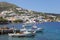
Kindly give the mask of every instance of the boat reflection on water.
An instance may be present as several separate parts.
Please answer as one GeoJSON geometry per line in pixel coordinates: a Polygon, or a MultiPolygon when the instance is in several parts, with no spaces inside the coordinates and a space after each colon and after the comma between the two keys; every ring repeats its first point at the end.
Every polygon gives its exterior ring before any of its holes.
{"type": "Polygon", "coordinates": [[[26,37],[18,37],[14,36],[16,37],[9,37],[8,40],[31,40],[29,39],[34,40],[35,36],[31,36],[30,38],[30,36],[26,37]]]}

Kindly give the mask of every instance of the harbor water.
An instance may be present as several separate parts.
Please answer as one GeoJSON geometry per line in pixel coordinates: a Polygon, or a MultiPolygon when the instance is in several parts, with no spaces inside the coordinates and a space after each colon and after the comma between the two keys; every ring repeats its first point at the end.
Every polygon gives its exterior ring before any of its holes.
{"type": "MultiPolygon", "coordinates": [[[[47,22],[43,23],[36,23],[36,27],[37,26],[45,29],[41,32],[36,33],[36,35],[31,37],[10,37],[6,34],[7,35],[0,35],[0,40],[60,40],[60,23],[58,22],[47,22]]],[[[17,23],[13,24],[6,24],[10,29],[12,26],[16,26],[14,27],[18,29],[22,28],[22,25],[24,24],[20,23],[17,23]]],[[[30,26],[31,25],[27,26],[27,28],[31,28],[32,25],[30,26]]],[[[0,25],[0,27],[4,26],[5,25],[0,25]]]]}

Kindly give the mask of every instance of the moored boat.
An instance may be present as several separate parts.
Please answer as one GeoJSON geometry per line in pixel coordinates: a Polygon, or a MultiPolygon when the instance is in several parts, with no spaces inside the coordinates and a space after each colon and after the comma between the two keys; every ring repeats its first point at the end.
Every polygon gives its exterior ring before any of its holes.
{"type": "Polygon", "coordinates": [[[34,32],[23,31],[16,33],[17,32],[7,34],[10,36],[21,36],[19,37],[24,36],[31,36],[35,35],[35,30],[34,32]]]}
{"type": "Polygon", "coordinates": [[[36,26],[32,26],[32,29],[30,30],[33,30],[37,32],[43,31],[43,28],[39,28],[36,26]]]}
{"type": "Polygon", "coordinates": [[[36,26],[32,26],[32,28],[31,29],[27,29],[24,25],[22,29],[19,30],[21,31],[25,31],[26,30],[30,32],[34,31],[39,32],[43,31],[43,28],[39,28],[36,26]]]}

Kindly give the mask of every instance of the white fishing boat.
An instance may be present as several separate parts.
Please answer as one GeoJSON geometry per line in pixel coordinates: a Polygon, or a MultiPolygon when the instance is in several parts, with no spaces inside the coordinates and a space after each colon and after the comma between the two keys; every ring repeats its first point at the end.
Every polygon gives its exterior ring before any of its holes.
{"type": "Polygon", "coordinates": [[[15,33],[17,32],[7,34],[10,36],[20,36],[18,37],[25,36],[31,36],[35,35],[36,32],[34,30],[34,32],[22,31],[18,33],[15,33]]]}
{"type": "Polygon", "coordinates": [[[38,28],[37,26],[33,26],[32,29],[28,29],[28,31],[34,31],[39,32],[43,31],[43,28],[38,28]]]}
{"type": "Polygon", "coordinates": [[[24,32],[22,33],[13,33],[7,34],[10,36],[31,36],[35,35],[35,32],[24,32]]]}
{"type": "Polygon", "coordinates": [[[30,29],[25,29],[27,28],[23,25],[22,27],[24,28],[20,29],[20,31],[25,31],[26,30],[30,32],[34,31],[39,32],[43,31],[43,28],[39,28],[36,26],[32,26],[32,28],[30,29]]]}

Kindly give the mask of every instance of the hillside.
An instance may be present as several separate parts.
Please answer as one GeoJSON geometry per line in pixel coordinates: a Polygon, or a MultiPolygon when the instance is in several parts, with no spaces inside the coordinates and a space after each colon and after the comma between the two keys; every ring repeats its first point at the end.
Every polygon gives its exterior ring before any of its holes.
{"type": "Polygon", "coordinates": [[[7,10],[8,10],[12,9],[14,12],[19,13],[32,13],[38,15],[36,14],[41,15],[50,15],[59,16],[60,18],[60,14],[46,13],[40,12],[32,11],[25,9],[21,8],[23,7],[18,7],[17,5],[5,2],[0,2],[0,12],[7,10]],[[16,9],[17,7],[18,9],[19,10],[16,9]],[[23,12],[20,12],[21,11],[23,12]]]}
{"type": "Polygon", "coordinates": [[[4,10],[9,10],[10,8],[14,9],[12,8],[18,7],[16,5],[5,2],[0,2],[0,12],[4,10]]]}

